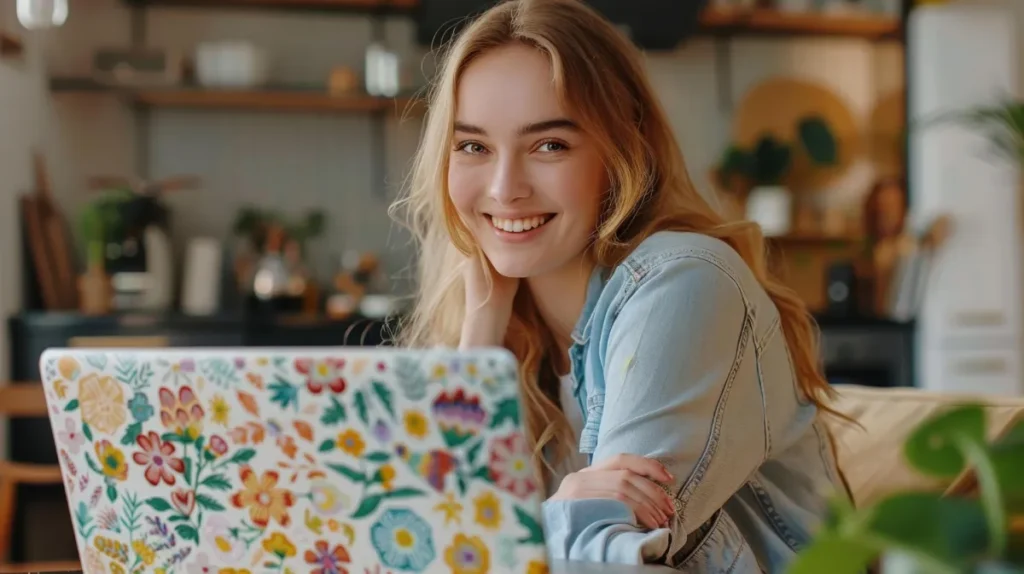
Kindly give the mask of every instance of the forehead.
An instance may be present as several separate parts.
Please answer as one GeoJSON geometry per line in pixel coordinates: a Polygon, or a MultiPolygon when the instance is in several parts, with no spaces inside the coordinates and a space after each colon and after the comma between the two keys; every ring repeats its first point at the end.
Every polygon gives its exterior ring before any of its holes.
{"type": "Polygon", "coordinates": [[[488,131],[514,130],[525,124],[557,118],[571,118],[573,114],[562,106],[555,84],[551,65],[546,54],[535,48],[518,43],[490,51],[474,59],[462,73],[456,92],[456,121],[483,127],[488,131]]]}

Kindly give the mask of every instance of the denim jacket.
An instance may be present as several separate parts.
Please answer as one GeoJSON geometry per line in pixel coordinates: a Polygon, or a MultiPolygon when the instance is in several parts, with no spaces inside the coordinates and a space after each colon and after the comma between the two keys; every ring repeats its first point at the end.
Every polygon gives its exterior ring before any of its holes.
{"type": "Polygon", "coordinates": [[[629,507],[617,500],[545,501],[544,506],[546,540],[551,558],[603,562],[664,564],[687,572],[714,573],[782,572],[825,517],[828,496],[843,491],[830,439],[815,406],[801,397],[776,307],[737,252],[722,241],[695,233],[660,232],[645,240],[614,270],[595,268],[570,352],[575,394],[586,419],[578,447],[594,463],[623,452],[659,459],[675,478],[672,484],[662,485],[674,499],[676,511],[667,528],[650,530],[639,525],[629,507]]]}

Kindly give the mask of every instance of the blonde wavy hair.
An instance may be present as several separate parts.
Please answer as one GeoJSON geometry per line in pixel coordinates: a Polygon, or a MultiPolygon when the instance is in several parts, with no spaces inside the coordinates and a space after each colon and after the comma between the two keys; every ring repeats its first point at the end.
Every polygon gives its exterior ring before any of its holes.
{"type": "MultiPolygon", "coordinates": [[[[723,240],[739,253],[777,306],[800,388],[805,398],[827,411],[831,392],[818,366],[817,330],[802,300],[769,274],[764,241],[758,226],[747,221],[726,221],[704,200],[691,183],[677,141],[647,77],[639,50],[606,20],[579,0],[509,0],[488,10],[466,26],[447,49],[437,81],[429,89],[426,124],[406,193],[391,208],[411,229],[419,246],[418,292],[412,314],[400,328],[396,341],[404,346],[458,345],[465,308],[461,265],[480,249],[470,231],[463,225],[448,195],[447,177],[455,117],[456,90],[467,65],[484,52],[514,43],[535,47],[550,59],[557,92],[582,128],[598,143],[612,187],[602,202],[602,212],[589,249],[597,266],[615,267],[646,238],[661,229],[696,232],[723,240]]],[[[553,332],[543,323],[527,289],[519,289],[504,345],[519,359],[526,427],[537,468],[550,469],[561,461],[575,443],[566,417],[557,403],[557,378],[549,351],[555,347],[553,332]]]]}

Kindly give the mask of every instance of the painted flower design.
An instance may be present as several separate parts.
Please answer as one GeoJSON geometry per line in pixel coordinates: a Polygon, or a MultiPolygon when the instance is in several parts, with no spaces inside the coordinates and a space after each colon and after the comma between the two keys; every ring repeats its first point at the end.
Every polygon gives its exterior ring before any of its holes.
{"type": "Polygon", "coordinates": [[[172,487],[176,481],[174,473],[184,473],[185,467],[182,458],[174,457],[175,447],[171,442],[162,441],[157,433],[152,430],[147,433],[138,435],[136,441],[141,450],[133,454],[133,461],[137,464],[145,467],[145,478],[151,485],[156,486],[162,481],[172,487]]]}
{"type": "Polygon", "coordinates": [[[337,447],[352,456],[358,458],[362,456],[366,446],[365,442],[360,434],[355,429],[349,429],[339,435],[337,439],[337,447]]]}
{"type": "Polygon", "coordinates": [[[122,386],[111,377],[104,375],[91,374],[80,379],[78,398],[82,414],[82,420],[92,428],[108,435],[113,435],[127,420],[127,410],[122,386]]]}
{"type": "Polygon", "coordinates": [[[490,568],[490,558],[488,549],[482,540],[478,537],[471,537],[461,533],[455,535],[451,545],[445,549],[445,561],[454,574],[486,574],[490,568]]]}
{"type": "Polygon", "coordinates": [[[105,574],[106,570],[104,560],[102,555],[96,548],[88,547],[85,552],[85,558],[83,561],[84,570],[85,574],[105,574]]]}
{"type": "Polygon", "coordinates": [[[486,413],[480,405],[479,397],[467,395],[463,389],[459,388],[453,392],[443,391],[434,401],[432,410],[446,444],[451,448],[457,447],[475,436],[483,426],[486,418],[486,413]]]}
{"type": "Polygon", "coordinates": [[[311,574],[347,574],[347,569],[342,566],[342,564],[349,563],[351,559],[347,550],[341,545],[335,545],[332,547],[325,539],[316,541],[312,550],[306,550],[304,557],[306,563],[316,567],[311,570],[311,574]]]}
{"type": "Polygon", "coordinates": [[[536,480],[533,474],[529,451],[524,436],[518,432],[494,441],[491,446],[490,458],[488,467],[492,481],[500,488],[511,493],[520,499],[524,499],[537,489],[536,480]]]}
{"type": "Polygon", "coordinates": [[[159,397],[161,408],[161,423],[168,429],[191,440],[195,440],[202,432],[203,420],[205,413],[194,391],[188,385],[180,388],[177,396],[169,389],[165,387],[160,388],[159,397]]]}
{"type": "Polygon", "coordinates": [[[218,435],[214,435],[210,437],[209,442],[206,448],[210,452],[216,457],[222,456],[228,452],[228,444],[225,439],[218,435]]]}
{"type": "Polygon", "coordinates": [[[74,380],[80,375],[80,364],[74,357],[68,356],[62,356],[57,362],[58,371],[63,379],[74,380]]]}
{"type": "Polygon", "coordinates": [[[535,560],[528,563],[527,567],[526,574],[549,574],[549,568],[546,562],[539,561],[535,560]]]}
{"type": "Polygon", "coordinates": [[[208,541],[213,549],[218,562],[228,564],[237,564],[241,562],[246,552],[245,544],[232,535],[232,522],[222,514],[212,514],[205,521],[202,532],[203,540],[208,541]]]}
{"type": "Polygon", "coordinates": [[[154,414],[154,408],[150,404],[147,395],[142,392],[136,392],[128,404],[128,408],[134,420],[138,422],[147,422],[154,414]]]}
{"type": "Polygon", "coordinates": [[[390,428],[384,420],[377,420],[372,429],[372,434],[377,441],[383,443],[388,443],[391,439],[391,432],[390,428]]]}
{"type": "Polygon", "coordinates": [[[406,433],[410,436],[417,439],[421,439],[425,438],[429,431],[429,427],[427,419],[425,415],[418,411],[412,410],[406,412],[403,417],[406,433]]]}
{"type": "Polygon", "coordinates": [[[297,549],[287,536],[280,532],[275,532],[268,538],[263,541],[262,545],[264,550],[277,556],[282,559],[288,558],[296,555],[297,549]]]}
{"type": "Polygon", "coordinates": [[[475,519],[476,523],[486,528],[494,530],[500,528],[502,517],[502,513],[499,498],[492,492],[485,492],[474,498],[475,519]]]}
{"type": "Polygon", "coordinates": [[[435,559],[435,551],[431,533],[431,527],[424,520],[408,509],[388,509],[371,528],[371,542],[384,564],[389,567],[401,570],[421,571],[435,559]]]}
{"type": "Polygon", "coordinates": [[[186,572],[189,574],[209,574],[217,571],[217,569],[209,563],[209,559],[208,555],[204,553],[197,554],[195,561],[188,565],[186,572]]]}
{"type": "Polygon", "coordinates": [[[291,491],[277,487],[279,476],[276,471],[266,471],[259,477],[248,465],[240,468],[240,476],[244,489],[231,496],[231,503],[237,508],[249,510],[249,517],[256,526],[266,528],[271,520],[275,521],[286,528],[290,523],[288,509],[294,504],[295,498],[291,491]]]}
{"type": "Polygon", "coordinates": [[[174,508],[180,513],[185,516],[190,516],[194,510],[196,505],[195,492],[186,488],[179,488],[171,492],[171,502],[174,508]]]}
{"type": "Polygon", "coordinates": [[[311,485],[310,494],[310,498],[315,509],[321,514],[330,516],[351,508],[351,500],[349,496],[339,490],[336,486],[325,480],[318,480],[311,485]]]}
{"type": "Polygon", "coordinates": [[[230,412],[230,406],[226,400],[222,395],[218,394],[213,397],[210,404],[211,410],[211,419],[214,423],[225,427],[228,424],[230,412]]]}
{"type": "Polygon", "coordinates": [[[396,471],[393,466],[389,464],[384,464],[378,471],[378,475],[383,489],[387,491],[391,491],[394,485],[393,482],[396,476],[396,471]]]}
{"type": "Polygon", "coordinates": [[[60,442],[67,447],[68,452],[72,454],[77,455],[85,441],[85,437],[79,430],[75,421],[71,418],[66,418],[64,425],[64,430],[57,432],[57,437],[60,442]]]}
{"type": "Polygon", "coordinates": [[[104,475],[111,478],[119,481],[123,481],[127,479],[128,469],[125,458],[124,453],[109,441],[103,440],[95,444],[95,450],[99,464],[104,475]]]}
{"type": "Polygon", "coordinates": [[[295,370],[307,378],[307,389],[314,394],[320,394],[326,386],[334,393],[342,393],[346,387],[346,382],[341,372],[344,366],[344,361],[339,359],[320,359],[316,360],[305,358],[295,360],[295,370]]]}

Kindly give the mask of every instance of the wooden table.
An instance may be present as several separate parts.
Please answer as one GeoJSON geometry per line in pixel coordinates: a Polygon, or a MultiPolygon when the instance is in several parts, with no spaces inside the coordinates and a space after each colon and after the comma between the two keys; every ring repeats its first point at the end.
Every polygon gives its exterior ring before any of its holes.
{"type": "MultiPolygon", "coordinates": [[[[563,561],[552,561],[551,566],[551,574],[658,574],[674,572],[674,570],[660,566],[633,566],[563,561]]],[[[23,567],[18,565],[0,565],[0,574],[40,574],[59,573],[64,574],[80,572],[79,565],[68,562],[60,563],[40,563],[23,567]]]]}

